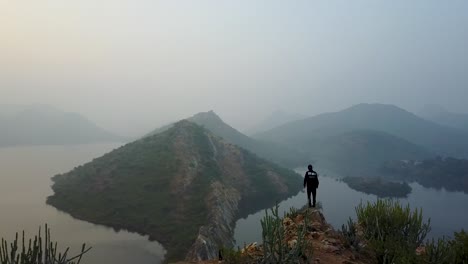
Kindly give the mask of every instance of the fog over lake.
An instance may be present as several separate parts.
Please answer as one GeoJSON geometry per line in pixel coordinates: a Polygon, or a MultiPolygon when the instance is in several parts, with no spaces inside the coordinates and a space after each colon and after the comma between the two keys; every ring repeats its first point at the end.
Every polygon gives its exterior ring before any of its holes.
{"type": "MultiPolygon", "coordinates": [[[[468,195],[461,192],[449,192],[445,190],[437,190],[424,187],[416,183],[411,183],[412,192],[406,199],[399,199],[405,206],[408,202],[412,208],[422,208],[424,217],[431,218],[431,224],[432,230],[429,235],[429,237],[453,236],[453,231],[458,231],[463,228],[468,230],[468,212],[465,207],[468,203],[468,195]]],[[[323,212],[327,221],[336,229],[341,230],[341,226],[346,223],[349,217],[356,218],[355,212],[355,208],[361,201],[365,203],[369,201],[372,202],[377,200],[377,196],[371,195],[356,191],[348,187],[346,183],[339,181],[331,177],[320,177],[320,186],[317,192],[317,201],[323,205],[323,212]]],[[[260,221],[265,214],[264,209],[243,219],[238,220],[236,224],[235,237],[238,246],[242,246],[246,243],[257,242],[261,243],[262,231],[260,221]]],[[[284,212],[288,212],[291,207],[300,208],[307,204],[307,198],[305,192],[303,191],[297,195],[279,204],[279,210],[280,216],[283,216],[284,212]]]]}
{"type": "Polygon", "coordinates": [[[27,237],[32,237],[37,233],[40,226],[47,223],[51,229],[52,239],[58,242],[60,246],[66,247],[70,246],[75,252],[81,248],[82,242],[94,248],[82,258],[86,263],[93,264],[111,263],[116,264],[138,263],[143,264],[149,264],[160,263],[165,252],[160,243],[148,241],[147,237],[124,231],[117,232],[111,228],[93,224],[78,220],[46,204],[46,197],[52,194],[50,178],[56,174],[66,172],[77,166],[87,162],[119,146],[118,144],[98,144],[96,145],[57,146],[18,147],[14,148],[0,148],[0,233],[2,237],[10,241],[14,239],[15,233],[25,230],[27,237]]]}
{"type": "MultiPolygon", "coordinates": [[[[48,195],[52,194],[50,178],[56,174],[69,171],[74,167],[85,163],[119,146],[119,144],[91,144],[75,146],[48,146],[0,148],[0,209],[1,213],[0,232],[5,239],[12,239],[17,231],[25,230],[27,234],[31,236],[37,233],[39,226],[48,223],[52,230],[52,237],[63,246],[69,246],[76,250],[85,242],[94,248],[85,256],[86,263],[94,264],[105,263],[123,264],[128,263],[160,263],[165,252],[160,243],[148,241],[147,237],[124,231],[116,231],[111,228],[80,221],[45,204],[48,195]]],[[[430,217],[432,229],[430,237],[449,236],[455,231],[468,227],[468,213],[465,208],[468,203],[468,194],[425,188],[416,183],[411,183],[412,192],[407,199],[400,199],[404,203],[409,202],[413,208],[422,207],[425,218],[430,217]]],[[[318,192],[318,200],[323,204],[323,211],[328,222],[336,228],[340,228],[350,216],[355,217],[354,209],[360,202],[375,201],[377,197],[352,190],[346,184],[331,177],[321,177],[318,192]]],[[[261,242],[261,229],[260,220],[264,215],[264,209],[236,222],[235,238],[239,246],[252,242],[261,242]]],[[[295,196],[280,203],[280,211],[281,215],[292,206],[298,208],[306,204],[306,196],[303,191],[295,196]]]]}

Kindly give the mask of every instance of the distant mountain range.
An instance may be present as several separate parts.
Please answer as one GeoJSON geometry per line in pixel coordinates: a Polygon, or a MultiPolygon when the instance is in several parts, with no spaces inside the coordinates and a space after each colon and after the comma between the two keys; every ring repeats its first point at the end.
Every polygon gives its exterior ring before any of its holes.
{"type": "Polygon", "coordinates": [[[434,105],[426,105],[419,113],[420,116],[426,119],[442,125],[455,128],[465,130],[463,131],[468,131],[468,113],[457,113],[451,112],[440,106],[434,105]]]}
{"type": "MultiPolygon", "coordinates": [[[[306,154],[281,144],[250,138],[227,124],[213,111],[199,113],[187,119],[188,120],[204,127],[216,135],[221,137],[233,144],[235,144],[256,154],[261,157],[287,167],[292,168],[297,166],[301,166],[310,162],[309,158],[306,154]]],[[[150,135],[156,134],[165,131],[173,126],[173,123],[151,132],[150,135]]]]}
{"type": "Polygon", "coordinates": [[[24,145],[57,145],[123,141],[126,139],[113,134],[99,127],[84,117],[76,113],[68,113],[49,106],[39,105],[24,107],[8,107],[0,116],[0,147],[24,145]]]}
{"type": "Polygon", "coordinates": [[[187,260],[213,259],[218,257],[218,250],[223,246],[229,248],[233,246],[233,229],[237,219],[248,214],[269,206],[298,192],[302,187],[302,178],[290,170],[284,169],[226,141],[201,126],[186,120],[174,124],[171,128],[128,144],[67,173],[55,176],[53,188],[55,194],[48,198],[48,203],[80,219],[119,228],[124,228],[146,234],[162,243],[167,250],[166,261],[187,260]]]}
{"type": "MultiPolygon", "coordinates": [[[[440,125],[417,116],[393,105],[373,104],[360,104],[338,112],[321,114],[313,117],[288,123],[263,133],[256,134],[253,138],[276,142],[296,149],[300,151],[309,153],[314,160],[334,164],[334,167],[342,167],[350,168],[364,166],[375,168],[375,164],[391,159],[420,159],[435,155],[441,155],[459,157],[468,157],[468,134],[461,130],[440,125]]],[[[347,171],[341,168],[341,172],[347,171]]]]}
{"type": "Polygon", "coordinates": [[[252,135],[263,132],[267,131],[274,128],[290,122],[307,118],[308,116],[300,114],[286,112],[281,110],[277,110],[258,123],[252,128],[247,131],[247,135],[252,135]]]}

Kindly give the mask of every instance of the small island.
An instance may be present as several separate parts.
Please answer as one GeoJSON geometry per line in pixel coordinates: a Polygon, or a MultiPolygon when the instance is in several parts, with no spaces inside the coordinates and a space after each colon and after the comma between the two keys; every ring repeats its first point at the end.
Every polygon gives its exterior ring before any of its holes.
{"type": "Polygon", "coordinates": [[[404,160],[388,162],[383,165],[380,170],[381,174],[386,177],[390,177],[401,180],[411,182],[417,182],[427,188],[433,188],[439,190],[443,188],[449,191],[456,191],[468,193],[468,159],[460,159],[449,157],[438,157],[420,161],[408,160],[404,160]]]}
{"type": "Polygon", "coordinates": [[[410,194],[412,190],[408,183],[404,182],[394,182],[390,181],[377,177],[347,177],[341,180],[346,183],[349,187],[357,191],[362,192],[368,194],[372,194],[376,195],[381,198],[386,197],[401,198],[405,198],[410,194]]]}

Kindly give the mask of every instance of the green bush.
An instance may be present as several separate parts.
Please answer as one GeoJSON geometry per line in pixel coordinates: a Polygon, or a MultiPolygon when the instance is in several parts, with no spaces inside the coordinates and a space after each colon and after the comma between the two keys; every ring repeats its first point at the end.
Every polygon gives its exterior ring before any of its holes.
{"type": "Polygon", "coordinates": [[[453,249],[451,241],[449,241],[444,238],[436,240],[432,239],[431,241],[426,243],[425,248],[426,252],[424,256],[422,256],[423,263],[432,264],[451,264],[455,263],[455,253],[453,249]]]}
{"type": "MultiPolygon", "coordinates": [[[[285,229],[283,225],[283,219],[279,217],[278,210],[278,205],[271,209],[271,216],[266,209],[265,211],[265,215],[261,222],[262,228],[263,250],[264,255],[263,259],[263,263],[279,264],[280,263],[300,263],[301,260],[311,258],[307,254],[308,243],[305,236],[307,232],[308,217],[305,213],[304,224],[297,229],[297,242],[291,249],[285,241],[285,229]]],[[[289,211],[292,215],[298,212],[293,209],[289,211]]]]}
{"type": "Polygon", "coordinates": [[[86,244],[83,244],[80,254],[72,257],[68,256],[69,252],[69,248],[66,248],[64,252],[58,252],[57,246],[58,248],[57,242],[51,242],[50,230],[47,225],[45,225],[44,240],[40,228],[38,235],[34,237],[34,240],[30,239],[26,245],[25,233],[23,232],[20,249],[18,245],[18,233],[16,233],[16,238],[12,243],[8,243],[5,239],[2,238],[0,252],[0,264],[80,264],[83,255],[88,252],[91,248],[86,248],[86,244]]]}
{"type": "Polygon", "coordinates": [[[345,246],[352,249],[356,251],[360,251],[361,249],[361,240],[358,235],[357,232],[356,226],[352,219],[350,218],[349,217],[347,224],[343,224],[341,232],[343,236],[345,239],[345,246]]]}
{"type": "Polygon", "coordinates": [[[390,200],[379,200],[374,203],[360,204],[356,209],[357,217],[359,225],[363,228],[364,238],[368,241],[369,245],[374,252],[378,263],[380,264],[401,263],[414,263],[417,257],[415,250],[423,244],[425,238],[430,230],[430,220],[426,223],[423,222],[422,210],[418,209],[412,211],[408,205],[404,207],[398,201],[390,200]]]}
{"type": "Polygon", "coordinates": [[[232,264],[246,263],[246,258],[242,256],[240,249],[238,249],[222,248],[220,251],[220,253],[222,257],[223,263],[232,264]]]}
{"type": "Polygon", "coordinates": [[[451,245],[453,248],[455,256],[455,262],[453,263],[468,264],[468,233],[467,233],[463,230],[460,232],[455,232],[454,236],[455,236],[454,240],[451,241],[451,245]]]}

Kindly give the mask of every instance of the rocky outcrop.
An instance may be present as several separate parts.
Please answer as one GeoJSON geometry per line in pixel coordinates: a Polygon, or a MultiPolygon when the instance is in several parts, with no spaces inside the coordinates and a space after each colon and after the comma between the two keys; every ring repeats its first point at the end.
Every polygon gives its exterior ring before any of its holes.
{"type": "MultiPolygon", "coordinates": [[[[302,263],[317,264],[323,263],[332,264],[363,264],[370,263],[368,258],[362,256],[345,246],[345,240],[341,232],[335,231],[332,226],[328,224],[322,212],[318,209],[307,208],[295,213],[285,216],[282,220],[284,231],[284,244],[291,248],[298,242],[297,231],[307,223],[305,239],[307,245],[304,256],[312,256],[308,258],[303,258],[298,262],[302,263]]],[[[260,263],[264,255],[262,246],[255,243],[251,243],[241,250],[241,254],[246,261],[240,263],[260,263]]]]}
{"type": "Polygon", "coordinates": [[[218,254],[221,247],[226,247],[231,248],[234,244],[233,235],[236,216],[241,195],[235,188],[226,188],[221,182],[214,182],[212,185],[212,192],[207,200],[210,210],[208,224],[200,227],[198,236],[186,256],[186,261],[198,261],[218,258],[218,254]]]}

